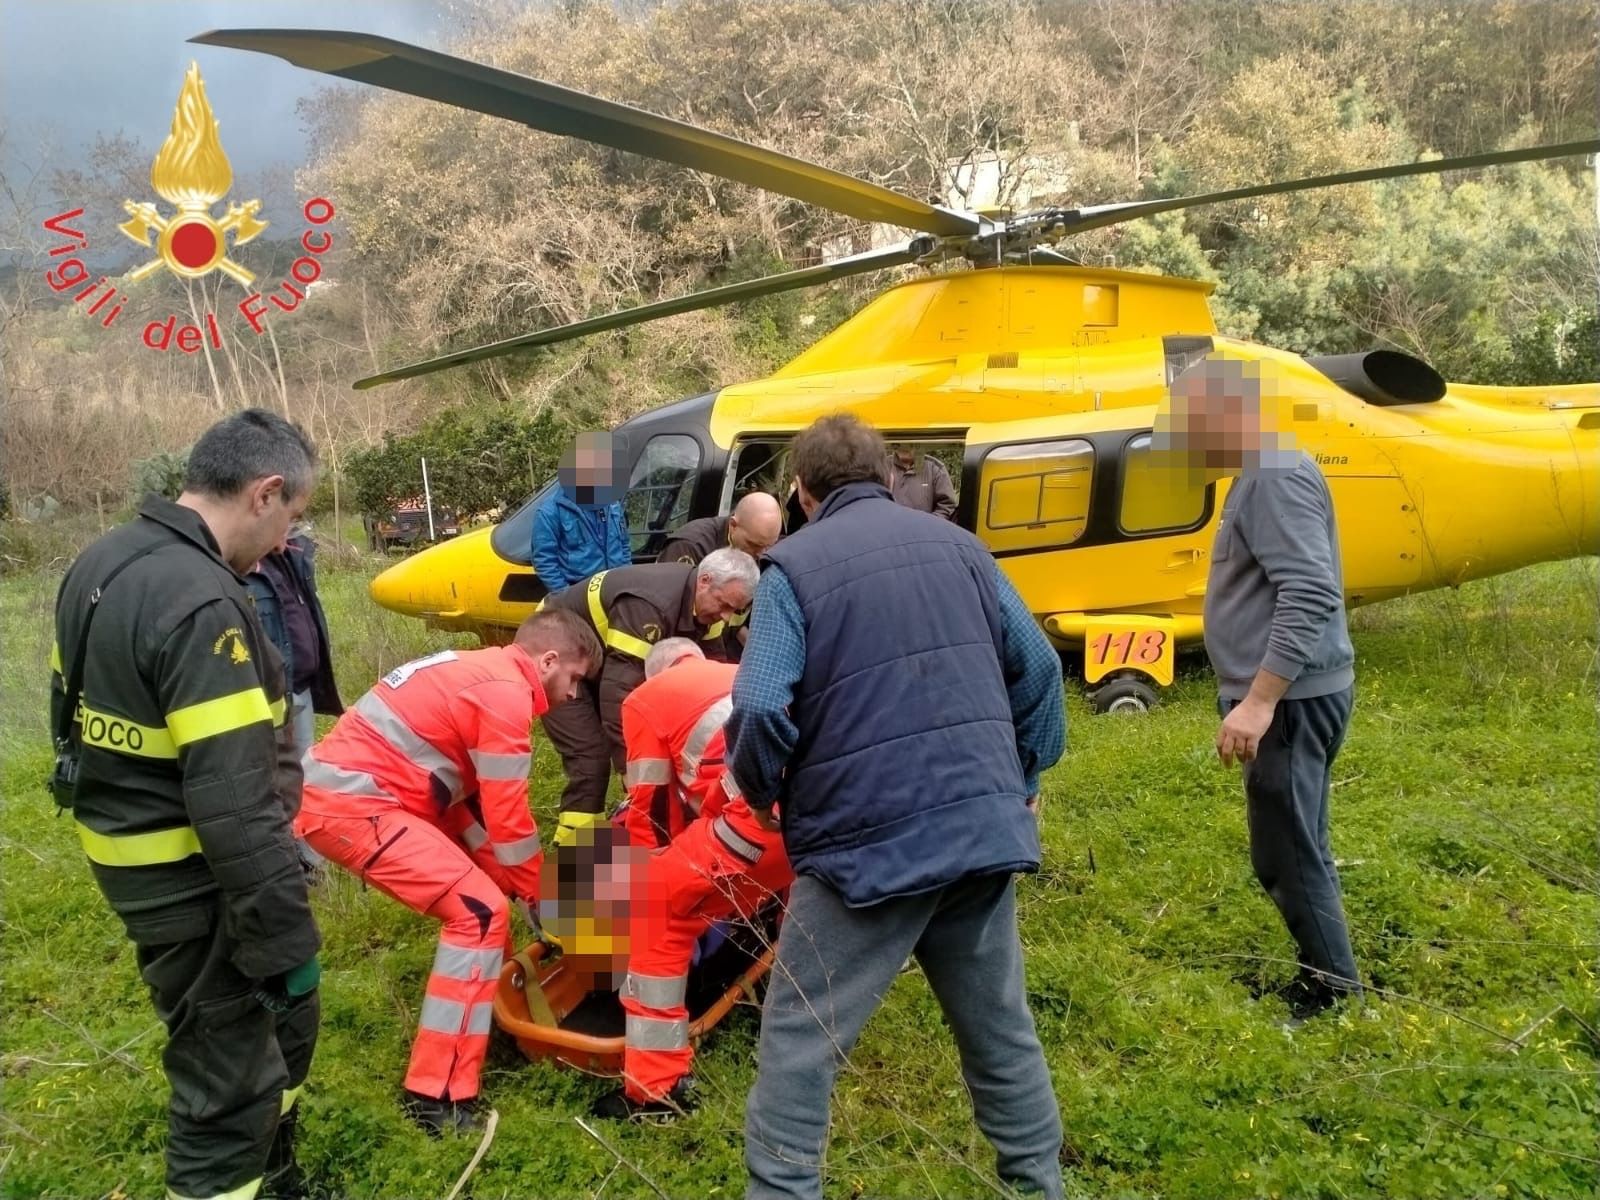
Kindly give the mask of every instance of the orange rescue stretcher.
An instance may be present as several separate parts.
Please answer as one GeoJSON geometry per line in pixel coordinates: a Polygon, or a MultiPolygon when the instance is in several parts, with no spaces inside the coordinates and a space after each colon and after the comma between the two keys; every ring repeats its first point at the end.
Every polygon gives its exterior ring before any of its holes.
{"type": "MultiPolygon", "coordinates": [[[[609,968],[607,961],[569,953],[549,957],[545,944],[537,940],[504,962],[493,1004],[494,1022],[512,1037],[528,1060],[548,1062],[603,1076],[621,1076],[624,1057],[624,1015],[614,990],[596,988],[597,974],[609,968]]],[[[756,928],[740,922],[733,927],[755,935],[755,939],[727,934],[719,950],[702,963],[698,977],[692,972],[688,997],[690,1042],[696,1045],[742,1001],[758,1005],[757,988],[772,966],[776,928],[763,921],[756,928]]]]}

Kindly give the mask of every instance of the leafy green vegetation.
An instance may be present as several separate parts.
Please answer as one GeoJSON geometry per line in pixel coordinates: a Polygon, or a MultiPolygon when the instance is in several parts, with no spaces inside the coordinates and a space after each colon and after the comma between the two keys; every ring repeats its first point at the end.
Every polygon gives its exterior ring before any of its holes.
{"type": "MultiPolygon", "coordinates": [[[[1030,1000],[1051,1065],[1065,1127],[1072,1194],[1121,1197],[1589,1197],[1600,1183],[1597,1008],[1596,639],[1600,576],[1593,561],[1548,566],[1357,611],[1352,620],[1360,673],[1354,726],[1336,771],[1333,828],[1358,960],[1376,990],[1370,1006],[1284,1033],[1285,1005],[1270,992],[1292,975],[1290,941],[1250,873],[1238,775],[1217,766],[1212,680],[1192,657],[1157,711],[1143,717],[1091,717],[1076,687],[1069,688],[1069,754],[1045,781],[1045,869],[1019,886],[1030,1000]]],[[[160,1192],[165,1096],[157,1027],[120,930],[95,891],[66,819],[55,819],[46,797],[45,668],[55,576],[34,571],[0,582],[0,726],[3,730],[4,977],[0,982],[0,1171],[6,1196],[154,1195],[160,1192]]],[[[367,1197],[446,1195],[473,1153],[472,1140],[430,1141],[403,1122],[395,1102],[433,949],[435,927],[337,875],[315,897],[325,937],[324,1023],[303,1120],[306,1165],[336,1193],[367,1197]]],[[[497,1033],[484,1081],[500,1127],[467,1192],[476,1196],[720,1196],[742,1194],[742,1103],[753,1074],[757,1013],[738,1009],[701,1051],[698,1070],[710,1098],[700,1113],[668,1129],[596,1127],[613,1152],[578,1127],[602,1082],[528,1063],[497,1033]]],[[[952,1044],[920,974],[901,975],[839,1079],[826,1181],[828,1196],[994,1196],[990,1153],[972,1123],[952,1044]]],[[[372,606],[364,594],[373,564],[323,571],[343,693],[351,700],[385,669],[447,640],[372,606]]],[[[541,739],[531,800],[548,831],[559,789],[559,762],[541,739]]]]}

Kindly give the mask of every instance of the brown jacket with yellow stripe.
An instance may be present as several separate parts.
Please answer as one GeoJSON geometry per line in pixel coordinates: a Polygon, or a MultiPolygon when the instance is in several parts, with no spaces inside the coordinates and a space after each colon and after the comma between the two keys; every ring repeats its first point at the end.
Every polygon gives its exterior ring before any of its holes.
{"type": "Polygon", "coordinates": [[[91,544],[70,567],[58,592],[52,670],[52,725],[61,705],[92,595],[117,565],[138,551],[147,551],[107,585],[88,631],[79,713],[72,729],[82,753],[72,816],[98,885],[136,942],[159,945],[205,935],[219,910],[231,942],[233,963],[246,977],[267,978],[311,959],[320,944],[290,826],[299,805],[300,771],[285,713],[286,680],[281,658],[256,619],[243,581],[221,558],[214,538],[196,511],[153,495],[146,498],[136,519],[91,544]]]}
{"type": "Polygon", "coordinates": [[[602,725],[619,753],[623,745],[621,703],[644,678],[644,660],[654,642],[675,636],[697,641],[708,659],[737,663],[743,646],[736,637],[737,624],[719,621],[708,628],[694,618],[695,565],[677,562],[662,562],[614,568],[583,579],[546,598],[539,607],[562,607],[589,619],[605,648],[605,657],[598,683],[598,702],[602,725]]]}

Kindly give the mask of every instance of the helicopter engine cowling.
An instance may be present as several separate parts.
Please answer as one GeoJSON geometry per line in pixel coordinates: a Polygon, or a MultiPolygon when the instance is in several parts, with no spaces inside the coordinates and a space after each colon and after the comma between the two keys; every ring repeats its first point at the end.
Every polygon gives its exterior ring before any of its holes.
{"type": "Polygon", "coordinates": [[[1426,362],[1414,356],[1393,350],[1374,350],[1355,354],[1306,356],[1304,360],[1344,390],[1372,404],[1388,407],[1437,401],[1446,394],[1447,385],[1442,375],[1426,362]]]}

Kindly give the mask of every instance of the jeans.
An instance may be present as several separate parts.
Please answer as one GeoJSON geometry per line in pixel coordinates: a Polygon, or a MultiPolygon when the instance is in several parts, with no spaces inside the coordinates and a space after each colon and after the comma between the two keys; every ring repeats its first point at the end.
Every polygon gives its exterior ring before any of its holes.
{"type": "Polygon", "coordinates": [[[780,933],[760,1034],[758,1075],[746,1105],[747,1200],[793,1197],[819,1200],[821,1163],[835,1074],[913,950],[953,1033],[978,1124],[996,1150],[999,1178],[1013,1186],[1057,1200],[1065,1193],[1059,1158],[1062,1136],[1058,1107],[1026,997],[1012,876],[992,875],[965,879],[934,892],[850,909],[831,888],[810,876],[796,878],[780,933]]]}
{"type": "MultiPolygon", "coordinates": [[[[1324,696],[1280,700],[1256,756],[1244,769],[1252,864],[1260,884],[1274,902],[1298,948],[1301,967],[1338,992],[1360,993],[1359,977],[1349,939],[1340,886],[1329,837],[1329,802],[1332,764],[1343,743],[1353,706],[1353,688],[1324,696]]],[[[1220,705],[1224,716],[1238,702],[1225,700],[1220,705]]]]}

